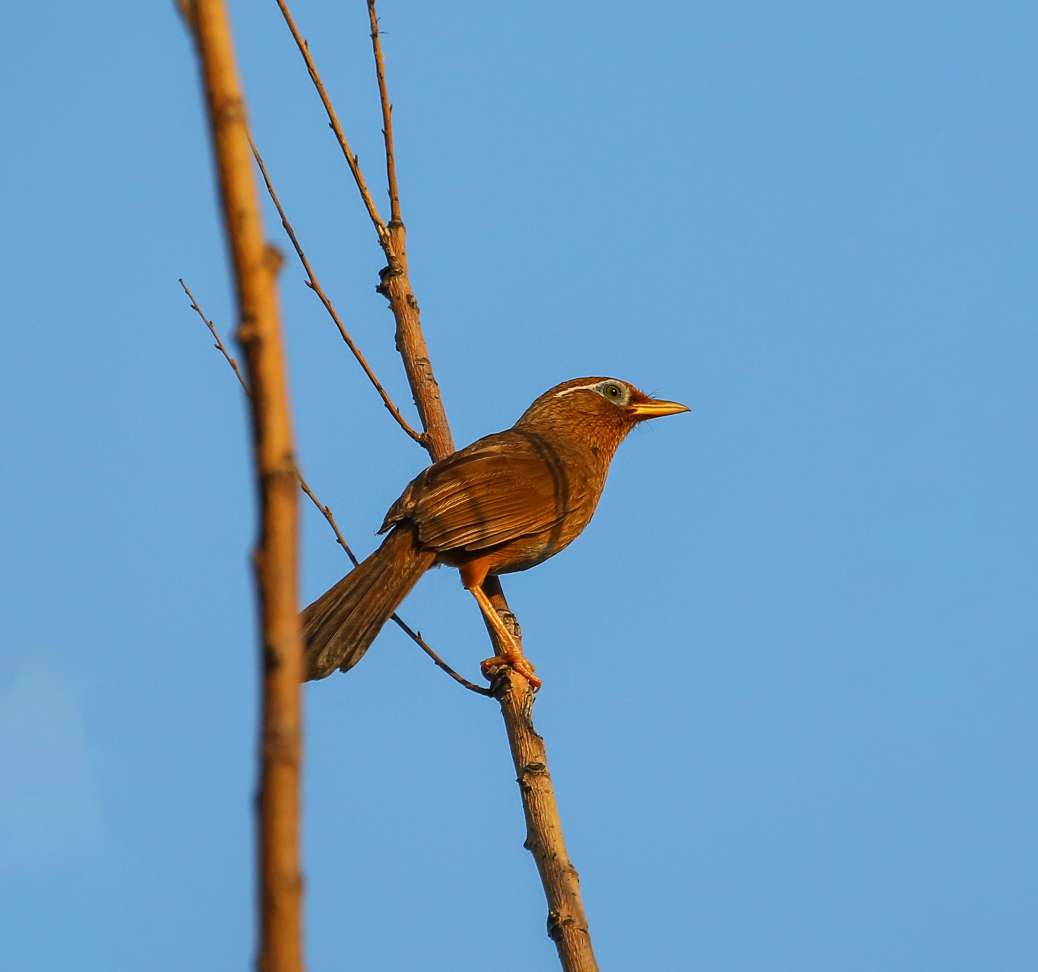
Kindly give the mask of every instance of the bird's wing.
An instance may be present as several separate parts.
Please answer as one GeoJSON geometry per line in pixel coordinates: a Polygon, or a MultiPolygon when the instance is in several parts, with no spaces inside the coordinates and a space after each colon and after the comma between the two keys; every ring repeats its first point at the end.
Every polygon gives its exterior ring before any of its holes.
{"type": "Polygon", "coordinates": [[[583,503],[585,491],[566,474],[566,466],[548,443],[538,436],[510,429],[478,441],[460,452],[430,467],[411,483],[390,510],[383,525],[383,531],[406,519],[416,524],[422,547],[439,551],[454,550],[476,551],[551,528],[568,512],[583,503]]]}

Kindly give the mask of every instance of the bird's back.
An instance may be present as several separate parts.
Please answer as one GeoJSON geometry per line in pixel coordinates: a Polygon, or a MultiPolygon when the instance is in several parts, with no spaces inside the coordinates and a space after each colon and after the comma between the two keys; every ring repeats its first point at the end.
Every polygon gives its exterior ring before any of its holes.
{"type": "Polygon", "coordinates": [[[525,569],[550,557],[570,543],[589,523],[603,486],[608,462],[599,462],[563,438],[544,435],[536,431],[517,427],[482,438],[450,457],[431,466],[412,481],[387,513],[382,532],[406,521],[415,525],[420,545],[439,554],[442,561],[456,565],[493,551],[491,572],[500,573],[525,569]]]}

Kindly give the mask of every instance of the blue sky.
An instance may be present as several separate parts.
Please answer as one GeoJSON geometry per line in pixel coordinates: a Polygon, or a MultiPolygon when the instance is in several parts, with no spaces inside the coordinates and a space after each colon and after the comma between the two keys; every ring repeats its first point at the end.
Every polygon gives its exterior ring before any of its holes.
{"type": "MultiPolygon", "coordinates": [[[[537,708],[602,967],[614,970],[1029,970],[1038,962],[1038,785],[1035,781],[1035,395],[1036,98],[1034,5],[1020,3],[722,4],[384,4],[383,15],[414,283],[458,443],[506,426],[546,387],[576,374],[618,374],[695,410],[639,431],[621,450],[594,524],[563,556],[507,584],[545,686],[537,708]]],[[[248,968],[253,955],[252,847],[256,658],[248,558],[254,514],[242,396],[175,283],[182,275],[227,334],[233,311],[192,53],[170,3],[19,6],[9,15],[0,67],[8,138],[2,158],[5,349],[0,401],[7,423],[0,575],[5,665],[0,666],[0,919],[8,962],[21,969],[248,968]]],[[[305,834],[309,969],[555,969],[497,708],[454,687],[395,630],[387,630],[356,671],[306,688],[305,834]]],[[[274,3],[237,4],[233,12],[256,136],[316,270],[393,396],[410,405],[384,302],[374,292],[380,253],[274,3]]],[[[359,550],[370,549],[383,514],[424,456],[397,431],[290,262],[281,278],[301,466],[359,550]]],[[[379,129],[364,5],[305,2],[295,9],[380,203],[379,129]]],[[[402,612],[463,671],[475,676],[486,646],[481,622],[451,570],[424,578],[402,612]]],[[[303,599],[318,595],[345,567],[323,521],[307,508],[303,525],[303,599]]]]}

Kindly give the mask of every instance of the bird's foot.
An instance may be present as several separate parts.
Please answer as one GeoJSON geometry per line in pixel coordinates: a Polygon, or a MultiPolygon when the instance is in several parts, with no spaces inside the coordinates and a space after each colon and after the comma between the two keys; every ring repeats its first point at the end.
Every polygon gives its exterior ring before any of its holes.
{"type": "Polygon", "coordinates": [[[483,660],[480,667],[483,674],[488,680],[492,682],[501,668],[509,667],[525,678],[529,683],[532,689],[536,691],[541,687],[542,681],[536,676],[534,667],[523,653],[514,651],[506,651],[505,653],[483,660]]]}

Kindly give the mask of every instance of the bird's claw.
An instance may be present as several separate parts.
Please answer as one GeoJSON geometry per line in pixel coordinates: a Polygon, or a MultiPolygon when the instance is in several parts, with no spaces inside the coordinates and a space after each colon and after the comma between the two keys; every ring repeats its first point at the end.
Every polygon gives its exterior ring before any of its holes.
{"type": "Polygon", "coordinates": [[[516,652],[508,652],[483,660],[480,665],[482,673],[487,680],[493,682],[502,668],[510,668],[525,678],[535,693],[541,686],[543,681],[536,676],[534,667],[523,654],[516,652]]]}

